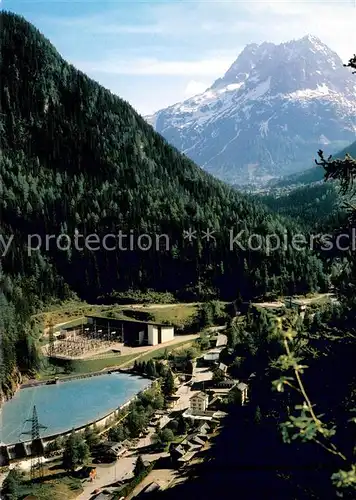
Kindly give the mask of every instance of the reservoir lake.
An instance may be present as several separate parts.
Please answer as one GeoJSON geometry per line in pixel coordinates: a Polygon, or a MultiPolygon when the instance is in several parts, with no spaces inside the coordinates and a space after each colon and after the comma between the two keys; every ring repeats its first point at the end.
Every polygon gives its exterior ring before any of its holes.
{"type": "Polygon", "coordinates": [[[104,417],[128,401],[138,393],[150,385],[150,381],[143,378],[123,373],[112,373],[67,381],[60,381],[53,385],[41,385],[36,387],[24,388],[18,391],[13,398],[2,405],[0,412],[0,442],[7,444],[30,440],[32,436],[21,433],[31,431],[31,422],[25,422],[26,419],[31,419],[34,405],[36,406],[39,422],[47,428],[40,432],[41,438],[80,427],[104,417]]]}

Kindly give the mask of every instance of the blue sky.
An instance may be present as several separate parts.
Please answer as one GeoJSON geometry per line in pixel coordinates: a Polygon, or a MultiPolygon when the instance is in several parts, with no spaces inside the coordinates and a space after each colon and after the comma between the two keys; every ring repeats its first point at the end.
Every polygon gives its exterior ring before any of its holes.
{"type": "Polygon", "coordinates": [[[311,0],[240,1],[236,0],[125,0],[0,0],[2,8],[21,14],[35,25],[55,46],[64,58],[112,91],[128,101],[142,114],[147,114],[191,96],[205,89],[217,78],[223,75],[247,43],[268,41],[279,43],[310,33],[317,36],[339,54],[346,62],[356,50],[356,0],[315,1],[311,0]]]}

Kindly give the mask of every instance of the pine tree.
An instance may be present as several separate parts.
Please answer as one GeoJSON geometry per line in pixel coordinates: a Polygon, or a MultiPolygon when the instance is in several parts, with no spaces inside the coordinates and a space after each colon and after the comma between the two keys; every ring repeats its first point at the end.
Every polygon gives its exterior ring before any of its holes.
{"type": "Polygon", "coordinates": [[[166,372],[165,376],[163,381],[162,390],[165,396],[171,396],[175,391],[175,384],[174,377],[172,372],[169,368],[166,372]]]}
{"type": "Polygon", "coordinates": [[[20,472],[16,469],[12,469],[4,480],[2,488],[2,493],[7,500],[18,500],[21,494],[21,490],[23,486],[23,477],[20,472]]]}
{"type": "Polygon", "coordinates": [[[79,466],[84,464],[88,461],[90,456],[90,452],[89,447],[83,438],[73,430],[71,434],[68,438],[65,443],[63,457],[63,467],[68,471],[74,471],[79,466]]]}
{"type": "Polygon", "coordinates": [[[259,406],[257,406],[255,411],[254,420],[255,424],[259,425],[260,424],[262,420],[262,416],[261,411],[259,406]]]}
{"type": "Polygon", "coordinates": [[[153,378],[157,377],[157,374],[154,361],[151,359],[147,362],[146,367],[146,375],[149,377],[153,378]]]}
{"type": "Polygon", "coordinates": [[[141,473],[145,471],[145,467],[143,459],[141,455],[139,455],[136,461],[136,462],[134,470],[134,476],[136,477],[140,476],[141,473]]]}
{"type": "Polygon", "coordinates": [[[147,363],[144,361],[143,361],[140,363],[141,367],[141,372],[142,374],[146,374],[147,372],[147,363]]]}
{"type": "Polygon", "coordinates": [[[84,431],[84,438],[91,452],[99,442],[100,438],[99,437],[98,431],[96,427],[90,428],[92,427],[87,426],[84,431]]]}

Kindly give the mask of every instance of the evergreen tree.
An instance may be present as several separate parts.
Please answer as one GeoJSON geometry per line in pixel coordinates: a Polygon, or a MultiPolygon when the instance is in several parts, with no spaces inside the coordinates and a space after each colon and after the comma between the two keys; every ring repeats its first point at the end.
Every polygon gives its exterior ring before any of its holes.
{"type": "Polygon", "coordinates": [[[181,415],[180,415],[177,420],[178,423],[177,432],[178,435],[182,435],[186,434],[187,430],[187,423],[183,416],[181,415]]]}
{"type": "Polygon", "coordinates": [[[73,430],[71,434],[67,439],[65,443],[63,457],[63,467],[68,471],[74,471],[78,467],[85,464],[89,460],[90,454],[89,447],[83,438],[73,430]]]}
{"type": "Polygon", "coordinates": [[[84,438],[91,452],[95,447],[99,442],[100,438],[96,427],[90,428],[92,427],[87,426],[84,431],[84,438]]]}
{"type": "Polygon", "coordinates": [[[146,416],[144,412],[133,409],[129,414],[126,420],[127,429],[128,429],[130,437],[137,438],[146,426],[148,422],[148,418],[146,416]]]}
{"type": "Polygon", "coordinates": [[[140,364],[141,373],[144,374],[146,374],[147,370],[147,365],[145,361],[142,361],[140,364]]]}
{"type": "Polygon", "coordinates": [[[157,377],[157,374],[154,361],[151,359],[147,362],[146,369],[146,375],[149,377],[153,378],[157,377]]]}
{"type": "Polygon", "coordinates": [[[2,490],[2,494],[6,500],[18,500],[21,495],[21,490],[23,487],[23,483],[24,483],[22,474],[16,469],[9,470],[9,472],[3,483],[2,490]]]}
{"type": "Polygon", "coordinates": [[[171,396],[175,391],[175,384],[174,377],[172,372],[169,368],[166,372],[165,376],[163,381],[162,390],[165,396],[171,396]]]}
{"type": "Polygon", "coordinates": [[[261,423],[262,417],[261,410],[259,406],[257,406],[255,411],[254,420],[255,424],[259,425],[261,423]]]}
{"type": "Polygon", "coordinates": [[[127,437],[127,433],[124,426],[120,424],[111,428],[109,431],[108,436],[110,441],[116,442],[120,442],[124,441],[127,437]]]}
{"type": "Polygon", "coordinates": [[[137,477],[145,471],[145,467],[143,459],[141,455],[140,454],[137,458],[134,470],[134,476],[137,477]]]}

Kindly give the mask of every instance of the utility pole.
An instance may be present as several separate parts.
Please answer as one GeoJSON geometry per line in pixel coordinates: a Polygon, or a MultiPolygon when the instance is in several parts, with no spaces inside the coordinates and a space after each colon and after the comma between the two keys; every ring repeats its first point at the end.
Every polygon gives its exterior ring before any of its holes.
{"type": "Polygon", "coordinates": [[[43,447],[40,436],[40,429],[45,429],[48,428],[39,423],[36,407],[34,405],[33,410],[32,418],[24,421],[27,422],[31,422],[31,431],[21,433],[24,434],[31,435],[31,471],[30,469],[31,481],[37,477],[43,477],[43,447]]]}

